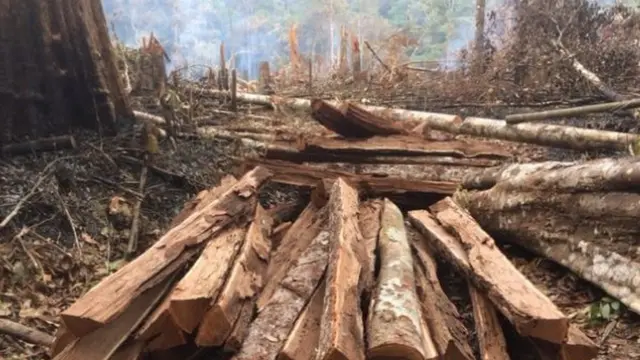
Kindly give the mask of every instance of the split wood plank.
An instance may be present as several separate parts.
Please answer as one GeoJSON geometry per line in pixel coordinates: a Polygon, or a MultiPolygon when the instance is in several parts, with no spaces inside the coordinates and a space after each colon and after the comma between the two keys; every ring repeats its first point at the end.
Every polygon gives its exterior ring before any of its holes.
{"type": "Polygon", "coordinates": [[[497,313],[493,305],[485,295],[478,290],[470,283],[468,287],[471,300],[477,337],[481,356],[481,360],[511,360],[507,350],[507,345],[501,325],[500,325],[497,313]]]}
{"type": "Polygon", "coordinates": [[[311,243],[295,261],[292,267],[286,272],[286,276],[279,284],[273,295],[261,310],[256,318],[251,324],[246,338],[239,351],[233,356],[232,360],[271,360],[275,358],[285,341],[299,315],[323,278],[329,259],[330,235],[329,231],[320,231],[315,237],[311,243]]]}
{"type": "Polygon", "coordinates": [[[290,269],[301,255],[308,247],[320,232],[327,218],[326,213],[313,203],[309,203],[287,232],[277,249],[270,259],[266,274],[267,283],[259,296],[256,303],[259,313],[269,301],[290,269]]]}
{"type": "Polygon", "coordinates": [[[99,283],[61,314],[62,320],[69,331],[77,336],[82,336],[109,322],[125,310],[130,303],[141,293],[161,282],[183,265],[201,248],[202,243],[218,234],[230,224],[246,222],[253,214],[257,201],[258,187],[273,175],[263,167],[256,167],[245,175],[219,198],[188,217],[181,223],[167,232],[158,242],[137,258],[99,283]]]}
{"type": "Polygon", "coordinates": [[[417,298],[412,255],[411,249],[404,224],[404,219],[399,208],[389,200],[385,198],[381,218],[381,226],[379,238],[380,270],[378,281],[372,300],[367,325],[367,358],[378,358],[399,357],[410,360],[434,359],[438,358],[438,353],[434,344],[429,330],[422,321],[420,305],[417,298]]]}
{"type": "Polygon", "coordinates": [[[358,284],[362,267],[357,256],[355,248],[361,240],[362,236],[359,231],[357,214],[359,206],[357,190],[349,185],[342,179],[338,178],[332,187],[328,206],[329,220],[329,230],[333,240],[327,273],[327,290],[325,294],[320,335],[316,360],[335,360],[339,359],[364,360],[365,356],[364,345],[364,334],[358,284]]]}
{"type": "Polygon", "coordinates": [[[480,290],[485,292],[501,313],[506,316],[522,336],[529,336],[560,344],[566,338],[569,323],[567,317],[508,260],[499,250],[490,236],[486,234],[467,212],[459,207],[451,198],[447,198],[429,207],[436,217],[423,210],[409,212],[410,219],[419,231],[430,240],[430,243],[438,253],[448,260],[480,290]]]}
{"type": "Polygon", "coordinates": [[[313,359],[319,340],[320,330],[326,285],[326,281],[323,280],[299,317],[294,326],[276,360],[304,360],[313,359]]]}
{"type": "Polygon", "coordinates": [[[362,269],[359,286],[363,294],[365,302],[364,309],[368,309],[369,305],[370,297],[375,285],[375,270],[376,250],[378,246],[378,240],[381,224],[381,215],[384,202],[378,199],[374,199],[361,204],[358,213],[359,228],[362,236],[362,251],[364,252],[361,259],[362,269]]]}
{"type": "Polygon", "coordinates": [[[431,252],[427,247],[424,238],[411,225],[408,229],[412,236],[412,243],[414,251],[414,268],[416,276],[417,294],[422,306],[423,318],[430,332],[439,354],[445,359],[456,360],[471,360],[475,359],[473,352],[468,342],[468,331],[462,322],[461,317],[456,307],[449,299],[442,288],[437,275],[437,265],[431,252]]]}
{"type": "Polygon", "coordinates": [[[233,264],[224,288],[212,307],[204,314],[195,340],[197,345],[202,347],[209,346],[221,346],[231,334],[244,306],[253,307],[255,298],[262,288],[266,279],[264,277],[267,268],[271,246],[268,238],[272,225],[272,220],[262,207],[258,204],[255,217],[249,228],[243,245],[239,255],[233,264]]]}
{"type": "Polygon", "coordinates": [[[238,253],[244,242],[247,231],[245,227],[233,227],[223,231],[220,235],[208,242],[201,254],[189,271],[178,283],[175,289],[170,295],[170,312],[177,325],[185,332],[191,333],[196,329],[211,306],[211,302],[217,299],[223,288],[227,276],[238,253]]]}

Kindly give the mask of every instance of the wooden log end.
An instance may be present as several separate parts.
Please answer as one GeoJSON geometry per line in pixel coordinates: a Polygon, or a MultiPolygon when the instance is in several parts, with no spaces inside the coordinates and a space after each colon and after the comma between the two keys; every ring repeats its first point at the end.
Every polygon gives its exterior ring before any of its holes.
{"type": "Polygon", "coordinates": [[[233,319],[228,318],[227,313],[217,304],[207,312],[202,321],[202,326],[199,327],[197,335],[195,339],[196,344],[201,347],[217,346],[221,346],[231,332],[233,327],[233,319]]]}
{"type": "Polygon", "coordinates": [[[183,299],[179,297],[173,297],[170,304],[170,311],[177,325],[184,331],[188,333],[192,333],[197,328],[201,321],[203,316],[207,311],[209,307],[211,299],[209,298],[195,298],[183,299]]]}
{"type": "Polygon", "coordinates": [[[393,344],[387,344],[375,347],[368,350],[366,360],[385,360],[396,359],[419,360],[425,360],[425,357],[418,351],[413,347],[395,343],[393,344]]]}
{"type": "Polygon", "coordinates": [[[63,324],[70,334],[76,337],[81,337],[103,326],[104,324],[100,322],[96,321],[90,317],[86,317],[81,314],[67,313],[63,312],[61,315],[61,320],[63,324]]]}

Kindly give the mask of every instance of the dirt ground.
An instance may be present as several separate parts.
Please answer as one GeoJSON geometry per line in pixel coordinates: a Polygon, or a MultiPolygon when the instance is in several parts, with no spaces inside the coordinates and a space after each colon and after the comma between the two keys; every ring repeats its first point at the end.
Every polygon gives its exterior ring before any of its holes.
{"type": "MultiPolygon", "coordinates": [[[[130,149],[136,146],[131,134],[123,134],[116,138],[100,139],[89,132],[75,134],[80,141],[77,149],[0,160],[0,218],[7,216],[28,194],[33,193],[6,227],[0,229],[0,316],[37,328],[53,335],[58,322],[57,315],[92,286],[125,263],[124,254],[129,239],[129,226],[107,216],[107,209],[112,198],[118,196],[125,199],[125,206],[133,206],[141,169],[130,149]]],[[[235,172],[241,158],[248,155],[241,145],[228,141],[189,137],[177,139],[175,151],[167,140],[162,143],[160,152],[149,175],[144,199],[141,206],[142,228],[137,254],[142,252],[164,232],[171,220],[181,209],[184,202],[201,190],[215,185],[223,175],[235,172]]],[[[598,321],[592,318],[590,309],[603,301],[604,294],[559,266],[507,245],[504,250],[522,272],[546,293],[588,336],[601,345],[600,360],[640,359],[640,317],[623,310],[607,319],[598,321]]],[[[307,115],[295,113],[276,113],[256,107],[244,107],[238,119],[220,115],[212,115],[216,122],[228,128],[256,129],[267,128],[297,136],[322,130],[307,115]],[[270,118],[261,119],[247,113],[270,118]]],[[[519,144],[501,143],[516,154],[515,161],[526,161],[547,159],[568,160],[613,154],[588,154],[546,149],[519,144]]],[[[509,109],[488,106],[454,107],[435,101],[439,107],[424,100],[417,106],[413,97],[406,96],[403,101],[395,101],[395,106],[453,113],[498,116],[509,109]]],[[[473,318],[465,287],[458,276],[441,263],[441,279],[463,316],[469,329],[473,329],[473,318]]],[[[48,359],[45,347],[30,344],[0,334],[0,359],[48,359]]],[[[266,186],[260,201],[267,207],[305,196],[298,189],[279,186],[266,186]]],[[[511,339],[510,346],[514,359],[538,358],[525,345],[511,339]]],[[[380,93],[361,92],[351,96],[355,98],[371,98],[373,103],[390,104],[380,93]]],[[[200,116],[221,105],[208,100],[203,102],[200,116]]],[[[139,99],[133,103],[140,109],[155,112],[139,99]]],[[[382,169],[389,174],[402,169],[382,169]]],[[[301,91],[292,91],[291,95],[303,95],[301,91]]]]}

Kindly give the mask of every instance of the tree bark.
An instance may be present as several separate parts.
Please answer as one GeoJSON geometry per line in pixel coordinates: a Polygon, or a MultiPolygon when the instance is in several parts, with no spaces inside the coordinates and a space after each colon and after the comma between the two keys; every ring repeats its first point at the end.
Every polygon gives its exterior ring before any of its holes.
{"type": "Polygon", "coordinates": [[[433,342],[429,329],[423,325],[420,308],[415,290],[416,286],[414,276],[413,261],[402,214],[398,208],[389,200],[385,200],[381,216],[381,227],[379,239],[379,250],[381,267],[377,285],[373,295],[367,325],[368,343],[367,358],[399,357],[412,360],[435,359],[439,356],[433,342]]]}

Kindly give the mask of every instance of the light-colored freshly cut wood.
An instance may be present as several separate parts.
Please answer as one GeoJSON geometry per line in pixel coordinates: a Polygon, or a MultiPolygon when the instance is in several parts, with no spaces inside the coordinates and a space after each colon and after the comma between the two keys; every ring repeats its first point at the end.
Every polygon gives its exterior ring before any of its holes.
{"type": "Polygon", "coordinates": [[[493,305],[486,296],[476,289],[473,285],[469,284],[468,288],[472,304],[475,325],[479,346],[481,356],[481,360],[511,360],[507,350],[507,346],[503,331],[499,321],[497,313],[493,305]]]}
{"type": "Polygon", "coordinates": [[[442,257],[447,259],[477,287],[488,294],[489,298],[501,313],[507,317],[521,335],[539,338],[555,343],[562,343],[568,331],[568,319],[553,303],[522,274],[514,266],[499,250],[490,236],[486,234],[467,212],[459,207],[451,198],[447,198],[431,206],[434,216],[423,210],[409,212],[409,217],[416,228],[428,239],[430,244],[442,257]]]}
{"type": "MultiPolygon", "coordinates": [[[[375,266],[376,252],[381,223],[380,218],[383,206],[383,201],[376,199],[361,203],[358,214],[359,227],[362,237],[362,249],[363,253],[361,261],[362,269],[360,280],[360,287],[364,293],[365,300],[369,299],[375,284],[375,266]]],[[[365,308],[369,307],[368,301],[365,302],[365,308]]]]}
{"type": "Polygon", "coordinates": [[[327,289],[325,293],[323,314],[316,360],[335,360],[339,359],[364,360],[365,356],[364,341],[364,335],[360,305],[360,296],[358,286],[360,274],[362,267],[354,249],[362,238],[359,230],[357,214],[359,206],[357,190],[350,186],[339,177],[334,183],[327,206],[329,214],[329,231],[333,240],[327,275],[327,289]]]}
{"type": "Polygon", "coordinates": [[[247,231],[245,227],[233,227],[223,231],[220,235],[210,241],[205,247],[200,256],[188,272],[178,283],[176,287],[170,295],[170,312],[177,325],[185,332],[192,333],[203,319],[204,314],[211,308],[211,302],[217,299],[224,286],[226,278],[239,251],[244,242],[247,231]]]}
{"type": "Polygon", "coordinates": [[[253,306],[255,298],[262,288],[266,279],[264,278],[267,268],[271,246],[268,236],[272,226],[272,221],[262,207],[258,204],[255,217],[249,228],[243,245],[239,255],[235,261],[227,278],[224,288],[212,307],[208,310],[201,321],[195,341],[200,347],[211,346],[221,346],[230,335],[236,322],[240,315],[245,304],[253,306]]]}
{"type": "Polygon", "coordinates": [[[249,327],[253,319],[255,304],[254,302],[244,302],[240,311],[240,314],[229,336],[224,343],[223,350],[228,353],[234,353],[239,351],[248,333],[249,327]]]}
{"type": "Polygon", "coordinates": [[[598,355],[599,350],[598,346],[579,329],[575,324],[571,323],[566,341],[561,345],[561,360],[590,360],[596,358],[598,355]]]}
{"type": "Polygon", "coordinates": [[[257,303],[258,311],[261,311],[279,286],[281,281],[303,252],[307,249],[309,245],[317,236],[326,220],[326,213],[312,203],[309,203],[288,231],[277,250],[271,258],[268,266],[266,278],[267,282],[258,298],[257,303]]]}
{"type": "Polygon", "coordinates": [[[275,358],[282,347],[296,320],[322,279],[329,261],[330,233],[324,230],[318,233],[311,243],[295,261],[292,267],[287,271],[286,276],[279,284],[273,295],[261,310],[256,318],[251,324],[247,335],[239,351],[233,356],[232,360],[271,360],[275,358]]]}
{"type": "Polygon", "coordinates": [[[154,245],[137,258],[99,283],[61,314],[62,320],[68,330],[76,336],[83,336],[108,322],[124,311],[131,302],[141,293],[164,280],[195,255],[201,247],[202,243],[216,235],[232,223],[245,224],[253,214],[257,201],[257,190],[272,174],[264,168],[257,167],[245,175],[219,198],[195,212],[178,225],[170,230],[154,245]]]}
{"type": "Polygon", "coordinates": [[[379,238],[380,270],[377,285],[373,294],[367,324],[367,358],[378,359],[393,357],[399,357],[410,360],[436,359],[438,354],[428,328],[423,325],[420,307],[416,292],[412,254],[406,231],[402,214],[395,204],[385,198],[381,219],[381,226],[379,238]]]}
{"type": "Polygon", "coordinates": [[[438,352],[444,359],[457,360],[471,360],[475,359],[468,341],[468,331],[462,322],[461,317],[456,307],[449,299],[442,288],[437,275],[437,267],[431,251],[427,248],[424,238],[412,226],[407,228],[411,235],[414,252],[414,268],[416,280],[418,298],[422,306],[422,317],[428,328],[438,352]]]}
{"type": "Polygon", "coordinates": [[[277,360],[304,360],[313,359],[319,338],[324,298],[326,287],[326,281],[322,281],[296,322],[283,347],[278,355],[277,360]]]}

